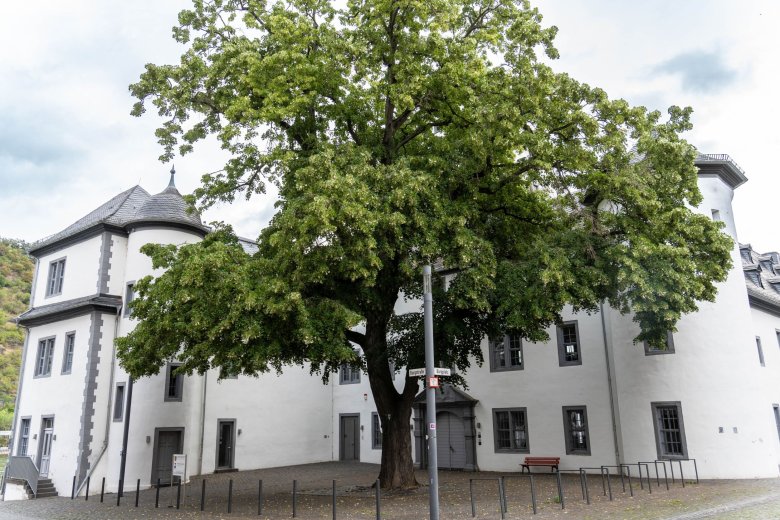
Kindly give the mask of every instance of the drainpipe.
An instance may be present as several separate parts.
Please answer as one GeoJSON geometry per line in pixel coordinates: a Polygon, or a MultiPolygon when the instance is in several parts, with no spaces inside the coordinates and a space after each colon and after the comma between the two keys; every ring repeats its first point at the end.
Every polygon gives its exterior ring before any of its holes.
{"type": "Polygon", "coordinates": [[[203,475],[203,458],[204,448],[205,426],[206,400],[207,392],[207,381],[208,371],[206,371],[203,376],[202,395],[201,420],[200,429],[199,452],[198,475],[203,475]]]}
{"type": "Polygon", "coordinates": [[[610,361],[607,332],[606,327],[603,300],[600,304],[600,311],[604,348],[607,373],[607,379],[609,394],[610,407],[615,457],[616,465],[620,465],[621,461],[620,450],[618,440],[618,436],[616,416],[615,396],[612,369],[610,361]]]}
{"type": "MultiPolygon", "coordinates": [[[[116,350],[115,343],[112,341],[112,352],[110,376],[108,390],[109,395],[107,400],[106,419],[104,438],[100,451],[92,464],[90,464],[90,468],[85,477],[79,484],[74,495],[78,496],[80,492],[85,486],[87,481],[94,472],[107,449],[109,440],[110,428],[112,416],[111,409],[113,402],[113,394],[116,365],[116,350]]],[[[118,337],[118,328],[123,312],[124,306],[120,306],[115,317],[114,340],[118,337]]]]}
{"type": "Polygon", "coordinates": [[[123,497],[125,469],[127,454],[127,447],[129,434],[130,416],[132,400],[133,386],[133,378],[129,376],[128,381],[127,402],[124,420],[124,427],[119,479],[119,484],[117,493],[123,497]]]}

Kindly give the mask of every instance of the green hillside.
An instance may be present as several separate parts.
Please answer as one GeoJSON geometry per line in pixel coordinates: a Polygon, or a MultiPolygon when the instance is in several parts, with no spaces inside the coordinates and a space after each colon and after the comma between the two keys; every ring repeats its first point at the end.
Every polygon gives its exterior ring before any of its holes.
{"type": "Polygon", "coordinates": [[[0,408],[13,408],[16,391],[24,334],[22,330],[13,323],[12,319],[26,310],[28,305],[34,265],[33,261],[25,252],[26,245],[23,241],[10,239],[0,238],[0,408]]]}

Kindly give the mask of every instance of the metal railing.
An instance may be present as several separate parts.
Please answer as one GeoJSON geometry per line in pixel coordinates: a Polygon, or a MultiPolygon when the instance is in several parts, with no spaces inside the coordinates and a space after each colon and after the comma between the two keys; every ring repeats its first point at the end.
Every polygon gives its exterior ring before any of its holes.
{"type": "Polygon", "coordinates": [[[732,165],[739,171],[743,174],[745,174],[744,170],[727,154],[705,154],[699,153],[696,159],[697,162],[719,162],[721,161],[730,163],[732,165]]]}
{"type": "Polygon", "coordinates": [[[35,496],[37,496],[37,491],[39,476],[39,471],[35,464],[29,456],[11,456],[8,460],[6,468],[6,479],[14,479],[25,480],[35,496]]]}

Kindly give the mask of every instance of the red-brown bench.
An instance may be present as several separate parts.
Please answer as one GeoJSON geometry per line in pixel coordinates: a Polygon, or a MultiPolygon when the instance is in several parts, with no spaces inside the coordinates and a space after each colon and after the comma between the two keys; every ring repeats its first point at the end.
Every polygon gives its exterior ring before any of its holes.
{"type": "Polygon", "coordinates": [[[548,466],[551,468],[551,472],[558,469],[560,461],[560,457],[537,457],[527,456],[521,464],[521,472],[525,472],[526,469],[530,474],[530,467],[535,466],[548,466]]]}

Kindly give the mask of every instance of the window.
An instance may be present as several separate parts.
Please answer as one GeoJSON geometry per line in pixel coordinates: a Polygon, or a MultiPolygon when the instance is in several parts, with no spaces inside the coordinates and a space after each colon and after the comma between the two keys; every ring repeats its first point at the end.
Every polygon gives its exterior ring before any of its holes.
{"type": "Polygon", "coordinates": [[[126,284],[125,302],[124,300],[123,316],[131,316],[131,310],[129,304],[134,300],[135,296],[134,286],[134,282],[130,282],[126,284]]]}
{"type": "Polygon", "coordinates": [[[523,360],[522,339],[519,335],[506,335],[502,338],[494,339],[489,342],[490,354],[490,371],[498,371],[521,370],[524,368],[523,360]]]}
{"type": "Polygon", "coordinates": [[[780,439],[780,405],[776,404],[773,404],[773,409],[778,435],[779,441],[780,439]]]}
{"type": "Polygon", "coordinates": [[[66,334],[65,339],[65,345],[63,355],[62,374],[67,374],[71,373],[72,367],[75,344],[75,332],[71,332],[66,334]]]}
{"type": "Polygon", "coordinates": [[[382,449],[382,433],[381,424],[379,416],[377,412],[372,412],[372,449],[382,449]]]}
{"type": "Polygon", "coordinates": [[[354,384],[360,382],[360,368],[359,368],[346,363],[342,365],[340,371],[340,384],[354,384]]]}
{"type": "Polygon", "coordinates": [[[34,376],[37,377],[42,377],[49,376],[51,373],[52,362],[55,338],[52,337],[39,340],[36,362],[34,376]]]}
{"type": "Polygon", "coordinates": [[[65,263],[65,258],[57,260],[50,263],[48,279],[46,291],[46,296],[58,295],[62,293],[65,263]]]}
{"type": "Polygon", "coordinates": [[[169,363],[166,370],[165,389],[165,394],[164,401],[182,401],[183,379],[183,374],[177,373],[176,369],[181,365],[178,363],[169,363]]]}
{"type": "Polygon", "coordinates": [[[712,209],[711,212],[712,216],[712,220],[717,222],[721,221],[721,218],[720,211],[716,209],[712,209]]]}
{"type": "Polygon", "coordinates": [[[22,418],[20,426],[20,441],[18,446],[17,455],[20,456],[26,456],[28,451],[29,442],[30,424],[31,418],[22,418]]]}
{"type": "Polygon", "coordinates": [[[647,341],[644,341],[644,347],[645,355],[656,355],[671,354],[675,353],[675,350],[673,336],[671,331],[667,331],[666,348],[662,349],[655,346],[651,346],[647,341]]]}
{"type": "Polygon", "coordinates": [[[590,455],[590,448],[587,417],[587,411],[585,406],[565,406],[563,409],[563,416],[565,436],[566,454],[590,455]]]}
{"type": "Polygon", "coordinates": [[[117,383],[116,388],[114,402],[114,408],[113,419],[116,423],[123,420],[123,415],[125,396],[125,383],[117,383]]]}
{"type": "Polygon", "coordinates": [[[526,408],[512,408],[508,409],[493,409],[494,434],[495,452],[520,452],[529,453],[529,448],[526,415],[526,408]]]}
{"type": "Polygon", "coordinates": [[[758,356],[760,364],[763,368],[765,365],[765,361],[760,337],[756,336],[756,343],[758,356]]]}
{"type": "Polygon", "coordinates": [[[680,402],[660,402],[658,403],[651,403],[658,455],[659,459],[683,459],[687,458],[687,452],[681,406],[680,402]]]}
{"type": "Polygon", "coordinates": [[[557,327],[558,350],[559,358],[559,366],[582,365],[580,346],[577,321],[563,323],[557,327]]]}
{"type": "Polygon", "coordinates": [[[776,336],[778,344],[779,348],[780,346],[780,330],[776,330],[776,336]]]}

